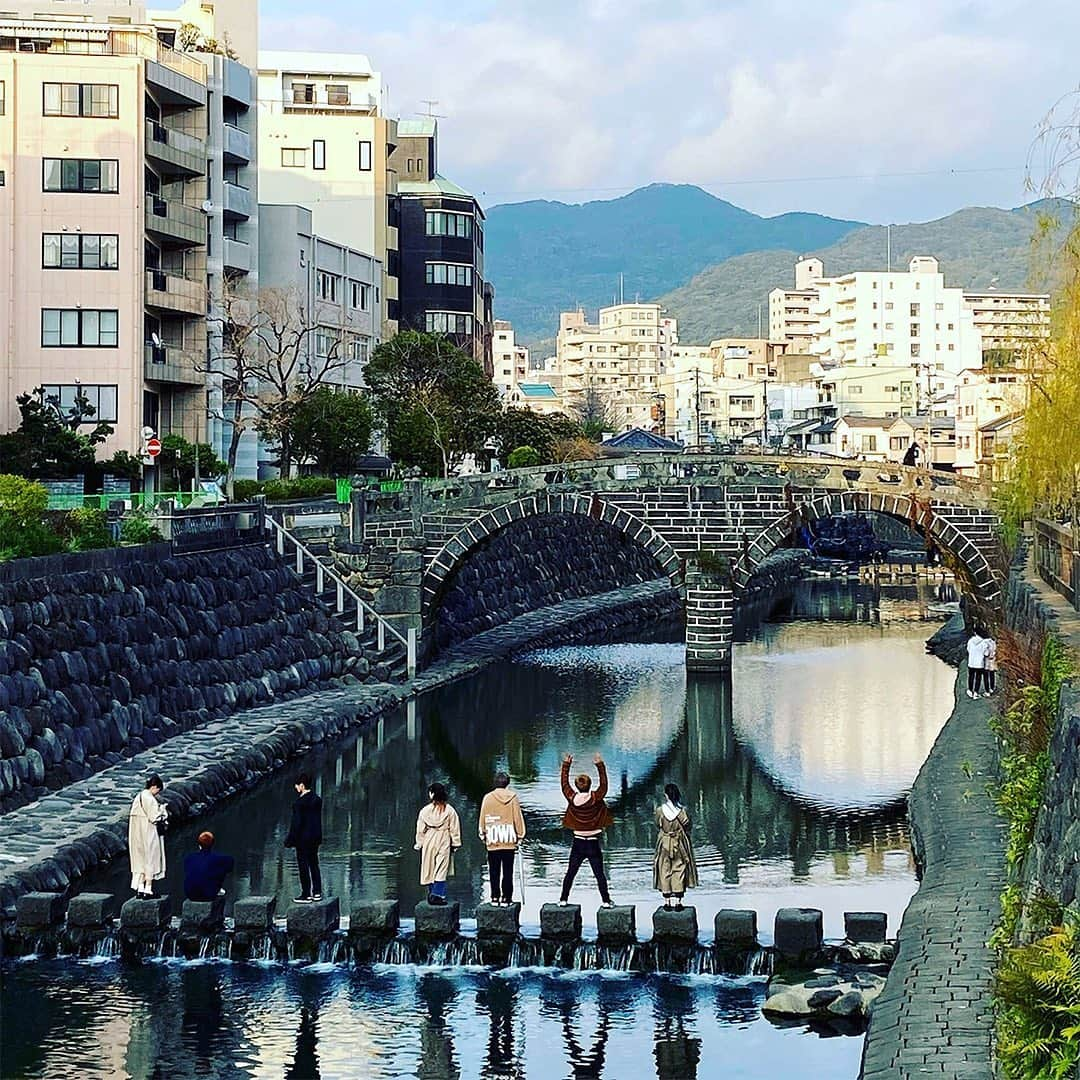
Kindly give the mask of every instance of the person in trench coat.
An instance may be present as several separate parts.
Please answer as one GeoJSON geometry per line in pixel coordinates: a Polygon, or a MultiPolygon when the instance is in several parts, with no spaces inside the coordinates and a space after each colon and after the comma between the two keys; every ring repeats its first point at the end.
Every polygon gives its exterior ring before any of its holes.
{"type": "Polygon", "coordinates": [[[148,779],[144,788],[133,800],[129,813],[128,846],[132,878],[131,886],[138,896],[148,897],[153,895],[153,881],[165,878],[166,864],[164,836],[158,830],[158,823],[167,821],[167,808],[157,798],[163,788],[163,781],[155,774],[148,779]]]}
{"type": "Polygon", "coordinates": [[[441,783],[433,782],[428,789],[429,803],[422,808],[418,815],[416,828],[415,849],[420,852],[420,885],[429,887],[428,902],[437,906],[446,904],[446,884],[448,877],[453,875],[453,853],[462,846],[459,815],[448,802],[446,789],[441,783]]]}
{"type": "Polygon", "coordinates": [[[691,821],[681,802],[681,794],[676,784],[670,783],[665,786],[666,800],[656,809],[655,819],[658,830],[658,836],[654,862],[654,887],[665,897],[665,907],[681,910],[683,896],[687,888],[697,887],[698,881],[697,869],[690,837],[691,821]]]}

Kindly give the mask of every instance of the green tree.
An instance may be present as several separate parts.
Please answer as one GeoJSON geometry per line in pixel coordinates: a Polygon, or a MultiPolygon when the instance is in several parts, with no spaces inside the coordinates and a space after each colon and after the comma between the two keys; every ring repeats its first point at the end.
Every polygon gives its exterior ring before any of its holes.
{"type": "Polygon", "coordinates": [[[44,523],[48,505],[48,494],[44,486],[18,475],[0,474],[0,562],[15,558],[48,554],[61,550],[63,541],[44,523]]]}
{"type": "Polygon", "coordinates": [[[509,456],[516,448],[528,446],[535,449],[541,460],[537,463],[550,463],[556,460],[554,446],[558,441],[583,437],[580,425],[563,414],[541,415],[527,408],[509,407],[502,414],[499,420],[497,436],[500,460],[509,467],[509,456]]]}
{"type": "Polygon", "coordinates": [[[364,371],[376,408],[385,421],[392,457],[403,465],[418,465],[427,472],[447,476],[469,454],[481,455],[488,441],[497,433],[501,412],[498,393],[478,362],[444,336],[407,329],[377,347],[364,371]]]}
{"type": "Polygon", "coordinates": [[[189,491],[196,474],[196,460],[200,480],[211,480],[226,474],[227,465],[219,459],[209,444],[193,444],[183,437],[174,434],[165,436],[162,440],[162,450],[156,461],[163,491],[189,491]]]}
{"type": "Polygon", "coordinates": [[[511,452],[507,460],[507,467],[513,469],[534,466],[542,463],[540,453],[531,446],[524,445],[518,447],[511,452]]]}
{"type": "Polygon", "coordinates": [[[16,400],[20,413],[20,424],[17,431],[0,436],[0,469],[30,478],[63,478],[84,474],[94,466],[95,447],[109,437],[113,430],[108,424],[98,423],[87,433],[79,432],[79,428],[91,421],[94,410],[85,396],[80,393],[71,409],[63,410],[56,401],[47,400],[42,386],[32,392],[19,395],[16,400]]]}
{"type": "Polygon", "coordinates": [[[320,473],[330,476],[346,476],[356,471],[359,459],[369,452],[374,420],[371,405],[364,397],[323,386],[316,389],[314,393],[291,408],[286,423],[289,430],[291,449],[295,462],[313,461],[320,473]]]}

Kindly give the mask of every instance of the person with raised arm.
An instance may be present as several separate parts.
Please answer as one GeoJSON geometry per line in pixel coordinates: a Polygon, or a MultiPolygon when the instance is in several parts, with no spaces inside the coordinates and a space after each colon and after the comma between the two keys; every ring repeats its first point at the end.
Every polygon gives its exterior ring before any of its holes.
{"type": "Polygon", "coordinates": [[[592,791],[592,778],[586,773],[579,774],[571,787],[569,776],[574,755],[566,753],[561,768],[561,787],[567,802],[562,824],[574,833],[567,872],[563,881],[560,904],[566,906],[576,876],[583,862],[588,861],[593,872],[604,908],[613,906],[603,865],[601,842],[602,831],[613,822],[613,817],[605,802],[608,786],[606,767],[601,755],[596,752],[594,760],[598,775],[598,786],[592,791]]]}

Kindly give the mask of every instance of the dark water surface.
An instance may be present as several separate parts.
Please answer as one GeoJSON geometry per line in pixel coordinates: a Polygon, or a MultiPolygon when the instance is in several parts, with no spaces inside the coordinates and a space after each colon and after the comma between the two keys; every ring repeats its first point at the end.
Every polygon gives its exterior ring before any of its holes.
{"type": "MultiPolygon", "coordinates": [[[[527,814],[524,926],[536,926],[540,903],[556,900],[569,844],[560,820],[559,761],[568,749],[584,767],[598,749],[609,763],[616,822],[605,840],[615,901],[637,905],[639,933],[646,936],[657,897],[652,891],[653,808],[666,781],[679,783],[692,818],[702,886],[690,895],[706,938],[718,907],[754,907],[765,941],[779,906],[804,905],[824,909],[826,936],[842,936],[844,910],[886,910],[893,932],[915,887],[902,800],[951,707],[953,671],[924,653],[927,623],[907,622],[926,607],[913,590],[894,589],[884,601],[865,586],[811,581],[786,610],[793,621],[765,624],[736,648],[732,680],[686,675],[681,645],[662,641],[566,647],[538,652],[427,696],[363,734],[309,756],[324,803],[323,891],[343,899],[400,897],[404,915],[422,895],[412,844],[416,813],[429,780],[443,779],[462,818],[465,844],[449,887],[467,919],[486,894],[484,849],[475,838],[477,808],[496,768],[508,767],[527,814]]],[[[800,1027],[779,1030],[759,1017],[763,980],[539,972],[390,968],[362,971],[324,966],[285,969],[217,963],[158,963],[135,968],[61,961],[4,968],[2,1076],[605,1076],[780,1076],[793,1069],[814,1077],[854,1077],[862,1040],[819,1037],[800,1027]]],[[[293,859],[281,847],[293,794],[288,777],[269,782],[169,837],[167,892],[180,896],[180,864],[197,831],[208,826],[239,863],[229,894],[276,893],[282,906],[297,891],[293,859]]],[[[127,865],[116,865],[83,882],[86,891],[128,892],[127,865]]],[[[590,932],[598,900],[586,866],[574,889],[590,932]]]]}

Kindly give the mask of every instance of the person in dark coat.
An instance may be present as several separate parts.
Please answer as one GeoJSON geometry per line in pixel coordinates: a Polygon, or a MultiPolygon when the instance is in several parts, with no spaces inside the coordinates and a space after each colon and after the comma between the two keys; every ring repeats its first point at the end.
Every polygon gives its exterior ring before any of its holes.
{"type": "Polygon", "coordinates": [[[309,774],[303,773],[298,776],[294,786],[298,796],[292,807],[291,824],[283,846],[295,848],[302,895],[295,898],[295,903],[307,903],[322,900],[322,885],[318,854],[322,838],[322,800],[312,789],[312,780],[309,774]]]}
{"type": "Polygon", "coordinates": [[[567,805],[562,824],[574,833],[567,873],[564,878],[559,902],[562,906],[568,904],[571,888],[582,863],[588,861],[595,877],[604,908],[613,906],[604,869],[600,839],[603,829],[613,823],[613,817],[604,800],[608,787],[606,767],[599,752],[594,757],[599,782],[597,789],[593,792],[591,776],[584,773],[577,776],[572,787],[568,778],[573,756],[567,753],[562,764],[560,782],[567,805]]]}
{"type": "Polygon", "coordinates": [[[212,849],[215,841],[214,835],[208,831],[203,831],[197,838],[198,850],[186,856],[184,862],[184,893],[186,899],[196,901],[211,901],[224,893],[223,885],[225,877],[233,871],[235,862],[234,857],[215,853],[212,849]]]}

